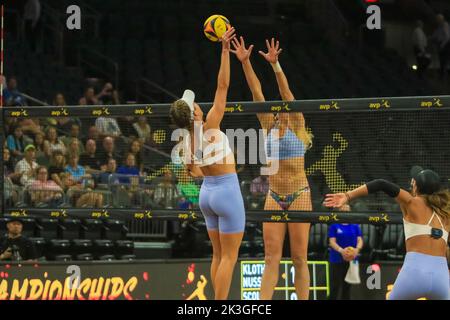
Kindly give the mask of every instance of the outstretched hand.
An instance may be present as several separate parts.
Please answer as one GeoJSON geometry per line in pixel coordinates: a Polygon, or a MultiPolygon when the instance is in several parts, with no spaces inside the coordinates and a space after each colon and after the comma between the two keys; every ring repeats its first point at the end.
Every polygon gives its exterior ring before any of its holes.
{"type": "Polygon", "coordinates": [[[228,51],[230,51],[230,43],[236,36],[234,27],[231,27],[230,29],[225,32],[220,40],[222,43],[222,49],[228,51]]]}
{"type": "Polygon", "coordinates": [[[327,207],[335,207],[339,208],[347,203],[347,198],[344,193],[339,193],[335,194],[327,194],[325,199],[324,204],[327,207]]]}
{"type": "Polygon", "coordinates": [[[243,62],[249,59],[250,56],[254,46],[250,45],[247,49],[245,46],[245,42],[244,38],[240,35],[240,41],[238,41],[235,37],[232,41],[232,45],[234,49],[235,50],[229,50],[233,53],[234,53],[240,62],[243,62]]]}
{"type": "Polygon", "coordinates": [[[282,49],[279,49],[279,42],[277,39],[276,43],[274,38],[272,38],[270,44],[268,40],[266,40],[267,52],[259,51],[259,54],[265,58],[267,62],[274,64],[278,62],[278,58],[282,51],[282,49]]]}

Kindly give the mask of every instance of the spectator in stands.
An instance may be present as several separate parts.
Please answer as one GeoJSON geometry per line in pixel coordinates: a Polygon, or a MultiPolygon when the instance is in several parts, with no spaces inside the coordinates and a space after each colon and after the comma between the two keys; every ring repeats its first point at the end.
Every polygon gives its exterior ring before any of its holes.
{"type": "Polygon", "coordinates": [[[28,140],[30,140],[28,137],[24,136],[21,126],[17,124],[14,124],[11,129],[11,133],[7,138],[7,146],[10,151],[11,151],[13,159],[15,160],[20,159],[23,155],[24,150],[25,146],[32,142],[28,140]]]}
{"type": "Polygon", "coordinates": [[[418,20],[416,23],[416,27],[413,32],[412,39],[414,53],[415,53],[419,76],[422,77],[424,72],[428,67],[431,62],[431,55],[427,52],[427,48],[428,42],[427,37],[423,29],[424,26],[422,21],[418,20]]]}
{"type": "MultiPolygon", "coordinates": [[[[59,117],[57,118],[53,117],[51,118],[47,118],[47,121],[48,125],[54,126],[63,131],[64,132],[70,132],[72,124],[77,124],[81,129],[81,122],[79,118],[63,117],[59,117]]],[[[59,107],[63,107],[67,106],[64,95],[61,93],[57,93],[54,98],[53,103],[53,105],[59,107]]]]}
{"type": "Polygon", "coordinates": [[[28,0],[25,5],[24,11],[24,15],[25,33],[27,40],[29,43],[32,51],[36,53],[36,40],[37,36],[38,24],[41,12],[41,8],[39,0],[28,0]]]}
{"type": "Polygon", "coordinates": [[[248,201],[249,208],[254,209],[260,209],[264,206],[266,197],[269,190],[269,182],[267,176],[260,176],[254,179],[253,179],[250,185],[250,194],[248,195],[244,194],[246,201],[248,201]]]}
{"type": "Polygon", "coordinates": [[[68,163],[65,169],[65,172],[69,173],[73,178],[75,182],[81,182],[82,179],[86,177],[86,172],[85,168],[79,165],[79,156],[76,154],[71,154],[69,158],[68,159],[68,163]]]}
{"type": "MultiPolygon", "coordinates": [[[[59,107],[63,107],[67,106],[67,104],[64,95],[61,93],[57,93],[53,101],[53,105],[59,107]]],[[[60,119],[70,120],[70,118],[66,117],[64,117],[60,119]]]]}
{"type": "Polygon", "coordinates": [[[87,136],[84,142],[85,142],[86,144],[87,140],[91,139],[95,141],[95,142],[99,142],[99,135],[98,130],[96,126],[90,126],[88,130],[87,136]]]}
{"type": "Polygon", "coordinates": [[[35,179],[35,171],[39,165],[35,161],[36,150],[35,146],[30,144],[25,147],[24,152],[24,158],[16,164],[15,173],[20,174],[20,181],[21,185],[26,187],[30,185],[35,179]]]}
{"type": "Polygon", "coordinates": [[[118,181],[121,189],[127,192],[131,203],[137,204],[140,198],[140,195],[142,191],[140,188],[140,176],[139,178],[140,170],[136,165],[136,161],[135,157],[132,153],[128,153],[125,157],[124,164],[117,169],[118,181]]]}
{"type": "Polygon", "coordinates": [[[133,125],[136,121],[136,118],[133,116],[124,116],[122,117],[117,117],[117,122],[121,131],[122,135],[129,138],[134,139],[138,138],[138,135],[133,125]]]}
{"type": "Polygon", "coordinates": [[[37,133],[44,132],[43,127],[41,124],[41,122],[40,118],[24,118],[19,120],[19,123],[25,135],[33,136],[37,134],[37,133]]]}
{"type": "MultiPolygon", "coordinates": [[[[138,176],[140,175],[140,171],[138,167],[136,165],[136,159],[134,154],[130,153],[128,153],[125,158],[124,165],[120,166],[117,170],[117,174],[121,175],[132,176],[138,176]]],[[[128,177],[120,177],[119,175],[119,182],[122,183],[128,184],[129,183],[133,180],[135,181],[136,179],[131,179],[128,177]]]]}
{"type": "Polygon", "coordinates": [[[13,217],[9,219],[6,225],[7,229],[7,234],[3,237],[0,238],[0,261],[31,261],[37,259],[36,249],[33,243],[26,237],[22,235],[23,228],[23,224],[21,220],[17,217],[13,217]]]}
{"type": "Polygon", "coordinates": [[[73,155],[69,158],[69,162],[65,170],[66,174],[64,177],[64,185],[68,188],[67,192],[67,196],[70,201],[74,203],[77,208],[99,208],[103,207],[103,195],[94,191],[95,185],[91,175],[87,174],[85,168],[84,168],[78,164],[79,158],[77,155],[73,155]]]}
{"type": "MultiPolygon", "coordinates": [[[[184,168],[180,173],[180,176],[177,183],[178,193],[183,196],[185,202],[189,202],[193,206],[198,206],[199,198],[199,192],[200,194],[199,185],[195,184],[193,180],[188,173],[184,168]]],[[[180,208],[188,205],[181,200],[180,200],[182,204],[180,208]]]]}
{"type": "Polygon", "coordinates": [[[62,203],[63,199],[63,189],[56,183],[52,180],[48,180],[49,173],[46,167],[41,166],[36,170],[36,174],[37,180],[33,181],[28,189],[31,197],[32,205],[35,206],[39,206],[43,204],[52,208],[58,206],[62,203]]]}
{"type": "Polygon", "coordinates": [[[141,116],[137,119],[139,120],[133,124],[133,127],[142,143],[147,143],[151,144],[151,128],[145,116],[141,116]]]}
{"type": "Polygon", "coordinates": [[[99,157],[100,163],[103,168],[107,165],[109,159],[112,158],[118,160],[119,162],[121,158],[120,155],[115,152],[115,146],[114,139],[110,137],[105,137],[103,140],[102,149],[99,153],[99,157]]]}
{"type": "Polygon", "coordinates": [[[0,85],[2,86],[2,90],[4,88],[6,88],[7,84],[6,77],[4,75],[0,74],[0,85]]]}
{"type": "Polygon", "coordinates": [[[174,183],[173,173],[169,170],[164,174],[163,180],[155,187],[154,196],[154,200],[157,205],[161,208],[168,209],[173,209],[177,201],[178,195],[179,197],[178,191],[174,183]]]}
{"type": "Polygon", "coordinates": [[[116,173],[117,169],[117,163],[115,159],[111,158],[110,158],[107,163],[106,168],[105,166],[105,171],[100,174],[99,181],[100,184],[118,184],[119,180],[116,173]]]}
{"type": "Polygon", "coordinates": [[[95,91],[93,87],[89,87],[85,89],[85,92],[83,97],[79,99],[79,105],[97,105],[100,103],[95,95],[95,91]]]}
{"type": "Polygon", "coordinates": [[[136,160],[136,165],[139,169],[140,173],[142,174],[144,170],[144,164],[143,160],[144,158],[143,156],[142,145],[139,139],[136,139],[132,141],[130,145],[129,152],[130,153],[134,155],[136,160]]]}
{"type": "Polygon", "coordinates": [[[116,138],[122,135],[122,133],[118,123],[116,119],[114,118],[102,117],[98,117],[95,122],[95,126],[97,127],[100,137],[109,136],[116,138]]]}
{"type": "Polygon", "coordinates": [[[46,165],[48,161],[47,160],[48,158],[46,153],[45,152],[45,137],[44,133],[40,132],[35,135],[34,144],[35,148],[36,146],[36,160],[39,164],[44,165],[46,165]]]}
{"type": "Polygon", "coordinates": [[[66,187],[64,183],[64,179],[66,164],[66,159],[64,155],[61,150],[55,150],[52,154],[51,160],[50,161],[50,165],[48,169],[48,173],[50,178],[58,185],[62,188],[64,189],[66,187]]]}
{"type": "MultiPolygon", "coordinates": [[[[2,74],[0,74],[0,88],[2,95],[1,100],[1,104],[3,107],[4,103],[4,96],[3,98],[4,89],[6,89],[7,85],[6,77],[2,74]]],[[[9,127],[7,125],[6,127],[7,131],[9,131],[9,127]]]]}
{"type": "MultiPolygon", "coordinates": [[[[329,228],[329,243],[330,247],[329,251],[330,273],[330,300],[350,300],[350,284],[345,281],[346,276],[350,266],[350,263],[358,257],[359,253],[363,246],[362,233],[359,225],[343,223],[341,224],[332,224],[329,228]]],[[[339,210],[344,211],[350,211],[349,205],[345,205],[339,210]]]]}
{"type": "Polygon", "coordinates": [[[120,104],[119,97],[117,90],[114,89],[112,84],[110,82],[106,82],[102,90],[97,96],[97,98],[101,104],[106,105],[116,105],[120,104]]]}
{"type": "Polygon", "coordinates": [[[20,179],[20,175],[14,172],[14,163],[12,162],[10,150],[9,149],[4,147],[3,150],[3,156],[4,172],[5,176],[9,177],[10,178],[14,181],[18,181],[20,179]]]}
{"type": "Polygon", "coordinates": [[[17,203],[18,199],[18,189],[14,184],[20,177],[20,175],[14,172],[10,157],[10,151],[6,148],[4,148],[3,151],[4,175],[4,197],[7,204],[11,206],[16,203],[17,203]]]}
{"type": "Polygon", "coordinates": [[[59,150],[65,154],[66,154],[66,147],[63,142],[59,139],[57,131],[55,127],[48,127],[46,131],[45,151],[48,157],[50,158],[52,154],[55,150],[59,150]]]}
{"type": "Polygon", "coordinates": [[[76,138],[72,138],[69,144],[67,151],[66,157],[69,159],[74,155],[80,156],[80,149],[81,149],[80,145],[81,145],[80,141],[76,138]]]}
{"type": "Polygon", "coordinates": [[[4,174],[3,182],[4,184],[3,188],[3,192],[4,200],[7,206],[14,207],[18,200],[18,194],[16,186],[15,186],[10,177],[5,173],[4,174]]]}
{"type": "Polygon", "coordinates": [[[7,87],[3,89],[3,97],[4,105],[7,106],[24,106],[26,105],[26,101],[25,99],[19,91],[16,77],[13,76],[8,79],[7,83],[7,87]]]}
{"type": "Polygon", "coordinates": [[[432,35],[431,39],[437,47],[439,55],[440,67],[440,74],[442,78],[445,74],[447,65],[450,53],[450,27],[444,16],[441,14],[436,15],[437,27],[432,35]]]}
{"type": "Polygon", "coordinates": [[[190,210],[194,208],[194,206],[192,202],[188,199],[185,197],[183,196],[179,199],[177,207],[179,209],[186,210],[190,210]]]}
{"type": "Polygon", "coordinates": [[[97,154],[97,148],[96,141],[92,139],[88,139],[86,143],[85,152],[80,155],[80,164],[86,168],[86,172],[91,173],[93,173],[101,170],[100,165],[101,167],[101,164],[97,154]]]}
{"type": "Polygon", "coordinates": [[[266,176],[260,176],[252,180],[250,187],[250,191],[253,197],[254,196],[258,196],[265,197],[267,194],[269,190],[269,186],[268,177],[266,176]]]}
{"type": "Polygon", "coordinates": [[[72,203],[78,208],[99,208],[103,207],[103,199],[104,199],[102,194],[94,191],[95,185],[92,179],[82,179],[77,181],[69,172],[64,177],[64,184],[67,189],[67,197],[70,203],[72,203]]]}
{"type": "MultiPolygon", "coordinates": [[[[65,136],[61,138],[61,140],[65,145],[67,148],[73,139],[81,140],[80,131],[80,125],[74,122],[70,124],[70,131],[68,136],[65,136]]],[[[80,154],[84,152],[84,148],[82,144],[80,142],[79,147],[79,151],[78,149],[79,154],[80,154]]]]}

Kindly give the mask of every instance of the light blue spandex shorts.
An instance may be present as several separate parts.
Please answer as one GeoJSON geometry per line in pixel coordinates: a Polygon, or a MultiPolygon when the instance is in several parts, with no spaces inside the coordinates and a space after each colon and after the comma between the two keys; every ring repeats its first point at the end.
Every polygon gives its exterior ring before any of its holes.
{"type": "Polygon", "coordinates": [[[426,298],[432,300],[450,300],[450,290],[449,271],[446,258],[442,257],[413,252],[407,252],[404,263],[396,280],[392,291],[388,300],[416,300],[420,298],[426,298]]]}
{"type": "Polygon", "coordinates": [[[245,209],[238,178],[236,173],[217,176],[205,176],[201,188],[199,198],[199,205],[205,219],[208,230],[217,230],[221,233],[237,233],[244,232],[245,226],[245,209]]]}

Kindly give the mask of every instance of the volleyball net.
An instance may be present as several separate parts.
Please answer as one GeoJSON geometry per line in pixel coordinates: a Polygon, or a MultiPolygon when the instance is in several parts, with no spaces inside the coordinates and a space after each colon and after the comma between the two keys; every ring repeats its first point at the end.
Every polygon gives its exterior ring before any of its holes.
{"type": "MultiPolygon", "coordinates": [[[[333,213],[322,205],[325,194],[348,191],[373,179],[385,178],[408,190],[410,185],[409,169],[416,164],[440,173],[444,187],[450,180],[449,156],[450,152],[450,96],[358,99],[311,100],[287,102],[275,101],[260,103],[246,102],[228,103],[221,128],[228,136],[235,156],[237,170],[248,217],[265,221],[299,221],[303,219],[328,222],[327,218],[342,215],[355,222],[373,220],[396,221],[400,209],[394,201],[382,193],[353,201],[349,213],[333,213]],[[290,127],[301,128],[290,132],[280,130],[279,170],[267,175],[267,137],[256,114],[289,113],[292,122],[300,112],[304,115],[304,126],[291,122],[290,127]],[[269,189],[290,190],[284,194],[277,192],[280,203],[284,196],[302,188],[292,176],[297,176],[301,170],[305,172],[309,187],[312,210],[298,215],[308,207],[309,196],[298,196],[294,211],[288,213],[280,205],[279,212],[272,209],[270,215],[264,210],[269,189]],[[282,179],[276,180],[278,185],[272,185],[272,179],[282,173],[282,179]],[[298,156],[286,160],[286,151],[298,156]],[[305,149],[304,159],[298,158],[303,152],[294,148],[305,149]],[[307,137],[312,137],[312,145],[308,147],[307,137]],[[385,216],[392,213],[391,220],[385,216]],[[360,213],[367,213],[363,219],[360,213]]],[[[46,214],[56,217],[73,214],[100,217],[119,215],[137,218],[202,219],[197,205],[202,180],[190,177],[184,166],[174,159],[173,149],[180,142],[172,136],[176,127],[169,121],[169,104],[150,105],[35,107],[4,108],[2,113],[3,139],[5,146],[3,156],[3,205],[7,214],[46,214]]],[[[205,114],[211,107],[210,103],[200,104],[205,114]]]]}

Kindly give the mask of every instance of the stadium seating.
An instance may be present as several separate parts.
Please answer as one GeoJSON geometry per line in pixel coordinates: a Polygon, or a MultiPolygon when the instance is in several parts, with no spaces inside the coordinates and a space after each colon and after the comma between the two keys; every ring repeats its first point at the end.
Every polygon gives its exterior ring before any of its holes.
{"type": "Polygon", "coordinates": [[[115,247],[115,251],[114,252],[117,258],[121,260],[125,260],[131,258],[133,255],[134,249],[134,245],[133,241],[127,240],[118,240],[114,242],[115,247]]]}
{"type": "Polygon", "coordinates": [[[77,256],[85,254],[91,254],[93,243],[92,245],[92,240],[86,239],[75,239],[71,241],[71,251],[75,258],[75,256],[77,256]]]}
{"type": "Polygon", "coordinates": [[[65,239],[52,239],[47,242],[46,259],[49,260],[63,261],[72,260],[72,254],[70,241],[65,239]]]}
{"type": "Polygon", "coordinates": [[[45,250],[46,242],[44,238],[38,237],[33,237],[28,239],[34,244],[36,251],[36,256],[38,260],[42,260],[45,259],[45,250]]]}
{"type": "Polygon", "coordinates": [[[50,218],[41,218],[39,219],[38,220],[38,235],[43,238],[48,239],[54,239],[58,237],[58,219],[50,218]]]}
{"type": "Polygon", "coordinates": [[[17,77],[20,90],[25,93],[52,105],[56,93],[60,92],[64,94],[68,103],[72,104],[76,104],[81,96],[83,91],[84,80],[80,71],[71,69],[70,73],[64,66],[59,65],[43,54],[33,54],[25,47],[12,41],[8,41],[8,45],[5,51],[5,69],[4,73],[7,77],[14,75],[17,77]]]}
{"type": "Polygon", "coordinates": [[[60,230],[60,238],[70,240],[83,238],[81,236],[81,223],[79,219],[64,219],[59,226],[60,230]]]}
{"type": "Polygon", "coordinates": [[[103,223],[101,220],[95,219],[85,219],[82,226],[81,233],[81,238],[86,239],[94,240],[99,239],[103,239],[104,227],[103,223]]]}
{"type": "Polygon", "coordinates": [[[93,261],[94,259],[93,260],[93,255],[89,253],[84,253],[86,254],[79,254],[74,256],[74,260],[79,261],[93,261]]]}
{"type": "Polygon", "coordinates": [[[104,237],[105,239],[116,240],[123,240],[125,237],[128,230],[126,227],[124,222],[120,220],[108,219],[104,221],[104,237]]]}
{"type": "Polygon", "coordinates": [[[308,252],[308,260],[322,260],[327,257],[328,247],[329,246],[328,241],[328,225],[324,224],[312,224],[309,235],[308,252]]]}
{"type": "MultiPolygon", "coordinates": [[[[128,231],[123,220],[103,220],[88,219],[84,220],[83,225],[79,219],[66,219],[60,220],[52,218],[21,218],[24,223],[24,230],[23,234],[28,236],[35,246],[38,260],[77,261],[77,260],[88,261],[102,258],[108,260],[132,260],[136,258],[134,254],[134,242],[129,240],[125,240],[128,231]]],[[[0,234],[6,232],[6,223],[10,219],[7,217],[0,217],[0,234]]]]}
{"type": "Polygon", "coordinates": [[[114,252],[114,245],[112,241],[110,240],[94,240],[93,243],[93,251],[95,259],[102,260],[109,260],[111,256],[113,261],[115,258],[113,254],[114,252]]]}
{"type": "MultiPolygon", "coordinates": [[[[214,44],[205,39],[201,31],[201,25],[208,12],[223,10],[221,1],[209,2],[188,6],[178,1],[152,1],[148,6],[139,1],[139,9],[136,13],[137,3],[131,4],[120,10],[115,6],[94,0],[91,6],[101,12],[99,37],[95,39],[88,33],[81,39],[84,46],[107,56],[119,63],[120,68],[121,88],[127,97],[135,97],[137,83],[140,77],[146,77],[174,93],[189,85],[196,90],[198,101],[211,101],[216,77],[210,70],[217,70],[219,59],[214,44]],[[167,14],[171,8],[182,9],[184,14],[180,17],[167,14]],[[134,19],[127,19],[131,14],[134,19]],[[149,6],[147,10],[141,8],[149,6]]],[[[265,38],[275,35],[280,38],[284,49],[281,59],[289,78],[296,85],[292,87],[298,99],[345,97],[382,96],[430,94],[432,89],[427,81],[420,81],[396,52],[382,48],[358,49],[350,43],[333,43],[333,50],[324,50],[324,43],[312,37],[322,27],[306,15],[299,4],[280,3],[276,11],[277,16],[270,16],[270,22],[282,15],[286,18],[263,24],[241,17],[242,9],[252,4],[233,1],[227,3],[225,15],[229,14],[240,33],[259,47],[263,47],[265,38]]],[[[6,49],[6,74],[18,74],[22,90],[34,93],[36,97],[50,102],[56,91],[64,92],[71,103],[75,103],[82,94],[82,73],[67,73],[64,68],[47,62],[46,57],[31,54],[22,47],[9,45],[6,49]]],[[[228,100],[242,101],[250,98],[242,73],[238,65],[232,62],[233,79],[228,100]]],[[[254,62],[257,73],[267,80],[263,84],[268,99],[276,99],[278,95],[268,67],[256,56],[254,62]]],[[[104,60],[96,60],[92,69],[87,67],[83,70],[85,75],[102,77],[105,70],[109,67],[104,60]]],[[[252,17],[258,18],[270,13],[266,1],[258,1],[258,5],[252,8],[252,17]]],[[[168,97],[155,92],[154,101],[165,102],[168,97]]],[[[360,12],[357,6],[345,5],[346,1],[341,0],[345,14],[350,7],[360,12]]],[[[70,42],[66,45],[75,50],[79,45],[70,42]]],[[[359,14],[349,14],[350,19],[359,14]]]]}
{"type": "Polygon", "coordinates": [[[383,231],[383,235],[381,241],[381,248],[377,252],[383,259],[402,260],[404,257],[405,252],[404,249],[404,245],[401,244],[405,242],[404,239],[404,234],[403,225],[387,225],[383,231]]]}
{"type": "Polygon", "coordinates": [[[376,258],[374,254],[374,250],[378,248],[379,244],[379,231],[376,226],[364,224],[361,225],[361,229],[363,241],[363,248],[361,251],[361,261],[368,262],[372,262],[376,258]]]}

